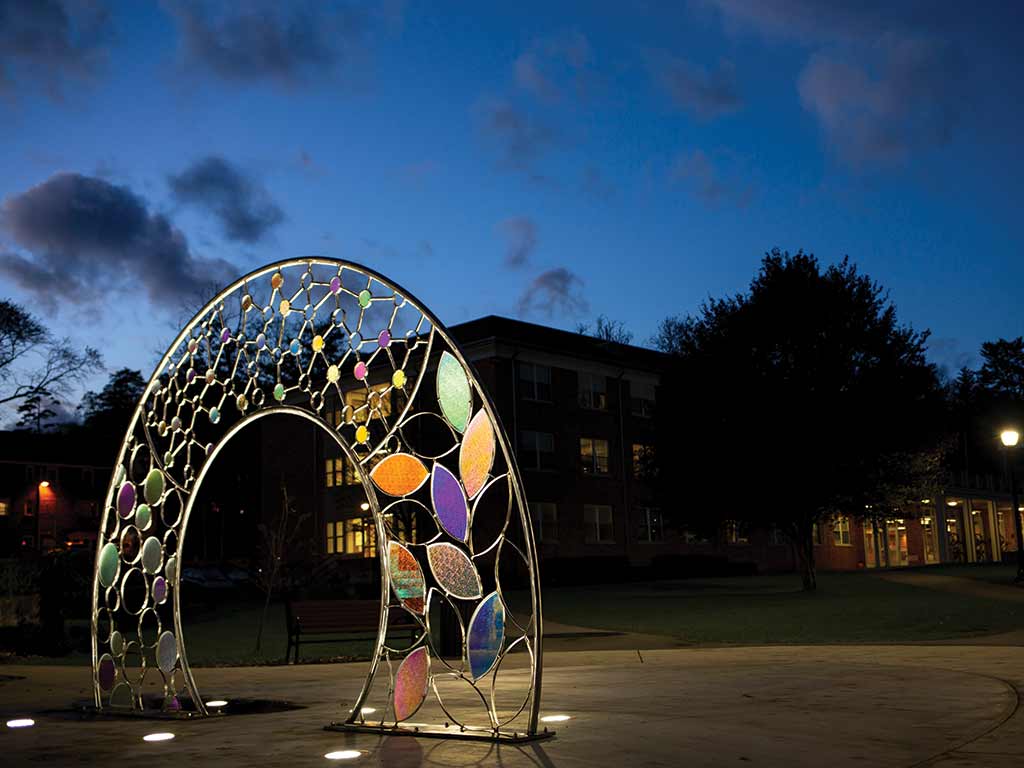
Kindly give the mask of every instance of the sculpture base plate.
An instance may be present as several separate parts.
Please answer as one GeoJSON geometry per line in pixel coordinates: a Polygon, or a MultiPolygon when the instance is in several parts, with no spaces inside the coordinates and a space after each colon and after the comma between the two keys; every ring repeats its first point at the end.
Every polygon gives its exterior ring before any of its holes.
{"type": "Polygon", "coordinates": [[[552,730],[547,730],[534,734],[515,732],[511,733],[500,731],[496,732],[490,729],[453,726],[446,727],[426,724],[390,726],[361,723],[333,722],[323,730],[356,733],[362,733],[387,736],[401,736],[426,738],[483,741],[516,744],[525,743],[547,739],[555,736],[556,732],[552,730]]]}

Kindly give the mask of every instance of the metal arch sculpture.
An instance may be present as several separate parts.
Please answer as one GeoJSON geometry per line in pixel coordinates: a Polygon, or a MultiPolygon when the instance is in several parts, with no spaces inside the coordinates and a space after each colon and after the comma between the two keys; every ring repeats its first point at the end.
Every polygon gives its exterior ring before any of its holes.
{"type": "Polygon", "coordinates": [[[511,738],[537,736],[542,664],[542,622],[537,557],[529,514],[512,451],[491,402],[445,328],[421,304],[393,282],[355,263],[315,257],[270,264],[238,280],[210,301],[176,338],[148,383],[123,442],[102,512],[93,583],[92,652],[95,705],[100,709],[209,715],[189,667],[182,629],[178,564],[195,495],[218,452],[245,424],[278,412],[308,419],[328,431],[357,470],[372,512],[381,576],[381,616],[370,672],[342,727],[384,729],[388,732],[511,738]],[[431,617],[435,605],[457,617],[462,639],[462,659],[446,659],[437,651],[431,617]],[[498,704],[502,661],[517,649],[528,655],[528,686],[519,685],[513,705],[498,704]],[[454,716],[438,686],[452,681],[477,695],[481,709],[472,717],[454,716]],[[512,560],[513,569],[529,579],[529,613],[516,614],[501,587],[512,560]],[[419,628],[417,639],[404,649],[391,646],[387,634],[389,612],[406,611],[419,628]],[[418,541],[394,522],[400,505],[410,506],[437,527],[437,535],[418,541]],[[383,663],[388,669],[386,700],[374,725],[366,722],[364,710],[383,663]],[[444,727],[403,726],[432,694],[444,715],[444,727]],[[451,445],[418,446],[424,432],[422,418],[451,445]],[[458,607],[474,608],[467,625],[458,607]],[[155,687],[157,694],[143,697],[144,687],[155,687]]]}

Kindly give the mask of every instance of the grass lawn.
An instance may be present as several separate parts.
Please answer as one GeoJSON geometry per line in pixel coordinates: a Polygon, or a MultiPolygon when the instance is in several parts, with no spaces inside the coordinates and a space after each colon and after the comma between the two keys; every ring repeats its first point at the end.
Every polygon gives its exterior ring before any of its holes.
{"type": "MultiPolygon", "coordinates": [[[[875,573],[819,573],[817,594],[801,593],[796,575],[771,575],[746,578],[694,580],[548,589],[543,592],[545,619],[573,625],[671,636],[687,644],[826,643],[896,642],[953,639],[1024,628],[1024,602],[991,599],[890,582],[875,573]]],[[[1001,583],[999,589],[1012,580],[1013,568],[998,566],[935,569],[937,573],[1001,583]]]]}
{"type": "MultiPolygon", "coordinates": [[[[687,644],[842,643],[906,642],[954,639],[1024,629],[1024,599],[1011,584],[1016,567],[1007,565],[984,566],[943,566],[892,573],[931,574],[967,579],[980,588],[968,593],[889,581],[880,573],[820,573],[818,593],[804,594],[799,589],[799,578],[794,574],[553,588],[544,589],[544,613],[549,621],[591,628],[665,635],[687,644]],[[1012,599],[997,599],[1012,590],[1012,599]]],[[[286,646],[284,605],[273,602],[267,617],[261,653],[255,652],[255,639],[262,603],[251,600],[227,600],[215,608],[184,607],[183,627],[192,666],[269,664],[283,663],[286,646]]],[[[369,639],[304,646],[300,659],[305,662],[369,657],[373,645],[369,639]]],[[[89,665],[88,654],[77,653],[62,657],[7,658],[10,662],[89,665]]],[[[522,593],[508,596],[515,607],[529,599],[522,593]]]]}

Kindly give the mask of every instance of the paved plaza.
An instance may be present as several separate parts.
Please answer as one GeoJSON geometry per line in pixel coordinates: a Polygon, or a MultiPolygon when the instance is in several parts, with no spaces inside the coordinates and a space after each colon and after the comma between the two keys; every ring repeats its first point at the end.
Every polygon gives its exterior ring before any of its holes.
{"type": "MultiPolygon", "coordinates": [[[[1019,710],[1019,692],[1024,684],[1024,648],[976,644],[922,646],[782,646],[700,649],[551,650],[545,661],[543,713],[571,715],[552,739],[519,746],[329,732],[322,726],[343,715],[338,700],[351,700],[366,672],[365,664],[196,669],[197,682],[206,697],[288,700],[301,708],[267,714],[236,715],[197,721],[158,721],[129,718],[80,719],[68,712],[70,703],[90,697],[88,670],[70,666],[0,666],[0,713],[5,718],[28,715],[37,721],[33,729],[0,729],[4,765],[71,766],[81,764],[152,766],[324,766],[326,752],[358,749],[360,757],[346,764],[384,766],[731,766],[879,766],[896,768],[980,766],[1003,768],[1024,764],[1024,715],[1019,710]],[[143,743],[143,735],[155,731],[172,731],[177,738],[164,743],[143,743]]],[[[625,644],[635,635],[590,638],[593,645],[625,644]]],[[[506,673],[526,679],[525,668],[506,673]]],[[[566,641],[552,640],[551,647],[566,647],[566,641]]]]}

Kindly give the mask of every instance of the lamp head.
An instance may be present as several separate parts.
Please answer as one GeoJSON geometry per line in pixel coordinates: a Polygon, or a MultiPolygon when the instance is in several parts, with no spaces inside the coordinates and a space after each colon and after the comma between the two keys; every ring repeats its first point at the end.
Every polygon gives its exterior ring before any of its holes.
{"type": "Polygon", "coordinates": [[[1012,429],[1004,429],[1000,435],[1000,439],[1003,445],[1007,447],[1015,447],[1018,443],[1020,438],[1019,431],[1012,429]]]}

